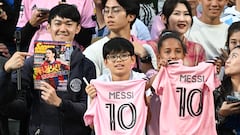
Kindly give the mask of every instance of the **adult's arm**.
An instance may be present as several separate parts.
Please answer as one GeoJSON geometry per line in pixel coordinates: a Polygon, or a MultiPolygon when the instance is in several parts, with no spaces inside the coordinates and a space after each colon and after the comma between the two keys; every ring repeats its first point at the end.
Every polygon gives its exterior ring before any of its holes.
{"type": "Polygon", "coordinates": [[[0,71],[0,106],[8,103],[13,100],[14,100],[14,99],[16,95],[16,90],[15,92],[14,87],[11,83],[11,71],[10,73],[6,72],[3,68],[0,71]]]}
{"type": "Polygon", "coordinates": [[[20,68],[24,65],[25,57],[31,55],[25,52],[15,52],[11,58],[5,62],[1,68],[0,69],[0,104],[5,104],[13,100],[16,96],[16,86],[18,86],[14,83],[12,83],[12,79],[14,75],[11,73],[15,73],[15,70],[20,68]]]}

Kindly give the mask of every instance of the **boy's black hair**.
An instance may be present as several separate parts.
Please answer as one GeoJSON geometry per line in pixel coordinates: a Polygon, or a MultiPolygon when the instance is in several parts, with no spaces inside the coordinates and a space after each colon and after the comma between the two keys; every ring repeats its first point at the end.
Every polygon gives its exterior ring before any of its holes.
{"type": "MultiPolygon", "coordinates": [[[[139,12],[140,8],[139,1],[137,0],[116,0],[119,4],[121,6],[125,9],[126,13],[126,15],[134,15],[137,17],[131,22],[130,27],[131,29],[132,27],[132,26],[135,21],[138,16],[139,18],[139,12]]],[[[104,9],[108,0],[102,0],[102,5],[104,9]]]]}
{"type": "Polygon", "coordinates": [[[173,38],[178,40],[181,45],[183,49],[184,54],[188,53],[187,52],[186,46],[183,42],[180,37],[180,35],[177,31],[171,30],[163,30],[163,31],[159,37],[158,46],[158,51],[160,51],[160,49],[162,46],[163,41],[164,41],[169,38],[173,38]]]}
{"type": "Polygon", "coordinates": [[[57,16],[64,18],[66,18],[70,19],[75,22],[77,22],[77,24],[80,24],[80,18],[81,20],[80,14],[76,6],[75,5],[65,4],[60,4],[54,7],[50,10],[48,19],[48,23],[51,24],[51,20],[52,20],[57,16]]]}
{"type": "Polygon", "coordinates": [[[124,38],[118,37],[116,37],[109,40],[109,41],[104,44],[103,49],[103,58],[106,59],[107,55],[114,53],[127,52],[129,52],[132,57],[134,54],[134,48],[132,43],[128,40],[124,38]]]}

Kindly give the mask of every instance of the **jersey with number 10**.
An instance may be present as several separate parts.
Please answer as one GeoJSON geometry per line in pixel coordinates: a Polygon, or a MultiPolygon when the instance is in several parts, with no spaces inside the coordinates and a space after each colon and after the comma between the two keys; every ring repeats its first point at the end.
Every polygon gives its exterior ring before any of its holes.
{"type": "Polygon", "coordinates": [[[86,125],[94,124],[95,135],[143,135],[144,133],[147,115],[147,109],[144,98],[145,94],[145,87],[146,81],[142,79],[137,80],[119,81],[109,82],[105,82],[97,80],[92,80],[90,84],[93,84],[97,91],[97,96],[93,100],[89,107],[84,116],[84,120],[86,125]]]}
{"type": "Polygon", "coordinates": [[[178,61],[178,63],[169,65],[166,67],[162,67],[156,77],[152,85],[158,95],[161,95],[161,100],[160,123],[160,134],[167,135],[216,135],[216,130],[215,121],[213,91],[216,87],[220,85],[220,81],[216,76],[216,69],[214,65],[210,63],[202,62],[197,66],[193,67],[187,67],[182,65],[182,61],[178,61]]]}

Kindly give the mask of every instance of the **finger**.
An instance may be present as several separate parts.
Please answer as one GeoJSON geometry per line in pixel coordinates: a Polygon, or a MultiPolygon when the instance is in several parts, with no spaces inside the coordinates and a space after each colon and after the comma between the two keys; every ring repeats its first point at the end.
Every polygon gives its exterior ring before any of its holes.
{"type": "Polygon", "coordinates": [[[39,88],[37,88],[43,91],[41,92],[48,92],[50,90],[51,86],[49,86],[49,84],[43,81],[40,81],[39,84],[39,88]]]}
{"type": "Polygon", "coordinates": [[[41,91],[41,98],[45,101],[47,101],[48,97],[46,92],[45,91],[41,91]]]}
{"type": "Polygon", "coordinates": [[[24,56],[22,57],[31,56],[32,54],[25,52],[19,52],[19,55],[24,56]]]}
{"type": "Polygon", "coordinates": [[[228,57],[228,53],[227,50],[222,49],[224,48],[220,48],[221,52],[224,57],[228,57]]]}
{"type": "Polygon", "coordinates": [[[89,96],[92,98],[96,97],[97,93],[96,95],[96,92],[92,92],[89,96]]]}

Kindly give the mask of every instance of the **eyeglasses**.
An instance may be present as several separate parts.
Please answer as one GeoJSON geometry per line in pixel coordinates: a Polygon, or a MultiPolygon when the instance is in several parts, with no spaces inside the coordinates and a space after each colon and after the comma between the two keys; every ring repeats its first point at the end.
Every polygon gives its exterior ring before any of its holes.
{"type": "Polygon", "coordinates": [[[105,8],[102,10],[102,14],[105,16],[109,15],[110,12],[113,16],[119,15],[118,14],[122,11],[124,10],[120,7],[114,7],[110,8],[105,8]]]}
{"type": "Polygon", "coordinates": [[[130,56],[132,55],[124,53],[123,54],[113,55],[107,55],[107,59],[113,62],[115,62],[118,58],[123,61],[126,61],[129,57],[130,56]]]}

